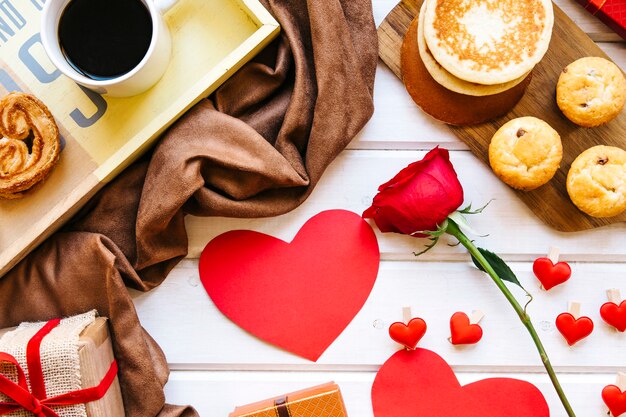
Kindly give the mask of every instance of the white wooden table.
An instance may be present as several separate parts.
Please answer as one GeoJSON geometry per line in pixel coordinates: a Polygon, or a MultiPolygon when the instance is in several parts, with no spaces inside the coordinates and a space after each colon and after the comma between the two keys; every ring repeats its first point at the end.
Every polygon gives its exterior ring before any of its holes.
{"type": "MultiPolygon", "coordinates": [[[[308,218],[324,209],[341,208],[361,213],[371,202],[377,186],[437,144],[453,150],[451,156],[466,192],[466,201],[478,205],[496,198],[483,215],[471,218],[475,229],[490,236],[477,239],[480,244],[502,255],[511,265],[522,282],[537,297],[529,311],[578,416],[605,416],[600,393],[605,384],[614,383],[617,370],[626,370],[626,336],[612,331],[599,319],[599,307],[606,301],[605,290],[614,287],[626,292],[626,229],[622,224],[583,233],[567,234],[555,232],[542,224],[446,127],[429,119],[413,104],[400,81],[380,62],[375,87],[376,113],[361,133],[330,167],[313,193],[303,205],[287,215],[265,219],[187,218],[187,227],[190,237],[189,258],[183,261],[160,287],[147,294],[134,293],[137,310],[143,325],[163,348],[173,371],[166,389],[168,402],[194,405],[203,416],[226,416],[236,406],[332,380],[340,384],[350,417],[372,417],[370,390],[376,371],[399,347],[386,336],[389,324],[402,318],[401,307],[409,306],[429,323],[429,331],[419,345],[441,354],[455,369],[462,383],[495,375],[525,379],[537,385],[548,399],[553,417],[565,416],[525,329],[496,287],[470,264],[464,250],[443,245],[417,259],[411,253],[425,242],[397,235],[378,234],[383,259],[377,282],[365,307],[317,363],[311,363],[256,339],[225,318],[214,306],[198,280],[197,259],[206,242],[229,229],[254,229],[289,241],[308,218]],[[546,254],[549,246],[558,246],[574,271],[570,282],[547,293],[540,291],[531,270],[533,259],[546,254]],[[583,302],[583,312],[596,322],[594,335],[570,349],[554,328],[554,318],[567,307],[569,299],[583,302]],[[447,341],[451,313],[481,308],[487,314],[483,322],[485,337],[477,346],[455,349],[447,341]]],[[[621,67],[626,70],[626,43],[572,0],[556,1],[621,67]]],[[[373,0],[375,20],[379,24],[397,0],[373,0]]]]}

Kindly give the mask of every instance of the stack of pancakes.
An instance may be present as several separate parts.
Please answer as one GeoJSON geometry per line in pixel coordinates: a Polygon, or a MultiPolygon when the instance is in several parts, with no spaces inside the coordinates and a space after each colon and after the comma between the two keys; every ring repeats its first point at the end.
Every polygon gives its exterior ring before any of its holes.
{"type": "Polygon", "coordinates": [[[478,97],[493,96],[505,93],[522,83],[547,51],[550,42],[554,20],[551,0],[423,0],[417,24],[417,47],[419,55],[412,58],[421,61],[430,76],[438,84],[448,90],[460,95],[478,97]]]}

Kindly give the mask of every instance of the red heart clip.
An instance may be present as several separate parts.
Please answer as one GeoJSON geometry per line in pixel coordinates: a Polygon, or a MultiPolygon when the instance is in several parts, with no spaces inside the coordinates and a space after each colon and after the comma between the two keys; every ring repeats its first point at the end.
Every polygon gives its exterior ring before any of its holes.
{"type": "Polygon", "coordinates": [[[603,305],[600,310],[600,314],[603,320],[608,324],[614,327],[621,332],[626,332],[626,300],[621,302],[619,306],[612,302],[608,302],[603,305]]]}
{"type": "Polygon", "coordinates": [[[451,335],[450,342],[454,345],[474,344],[479,342],[482,338],[483,334],[483,330],[479,324],[471,324],[468,315],[462,312],[457,312],[452,315],[450,322],[451,335]]]}
{"type": "Polygon", "coordinates": [[[542,257],[535,260],[533,264],[533,271],[545,290],[548,290],[567,281],[571,276],[571,267],[565,262],[559,262],[555,264],[547,257],[542,257]]]}
{"type": "Polygon", "coordinates": [[[577,319],[570,313],[561,313],[556,320],[556,326],[559,331],[564,337],[569,345],[572,346],[581,340],[589,336],[593,332],[594,326],[593,321],[587,317],[581,317],[577,319]]]}
{"type": "Polygon", "coordinates": [[[609,385],[604,388],[602,392],[602,398],[605,403],[609,409],[613,417],[617,417],[625,413],[626,413],[626,392],[622,392],[620,388],[614,385],[609,385]]]}
{"type": "Polygon", "coordinates": [[[389,328],[389,335],[393,340],[411,350],[414,350],[426,332],[427,328],[426,322],[420,318],[414,318],[409,321],[408,326],[401,322],[394,322],[389,328]]]}

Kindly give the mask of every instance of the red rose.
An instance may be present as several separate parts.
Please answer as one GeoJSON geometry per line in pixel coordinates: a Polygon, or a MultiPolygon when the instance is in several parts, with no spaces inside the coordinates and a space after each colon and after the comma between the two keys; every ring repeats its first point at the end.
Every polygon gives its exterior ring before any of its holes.
{"type": "Polygon", "coordinates": [[[448,150],[441,148],[434,148],[420,161],[414,162],[402,170],[392,179],[378,188],[379,193],[375,196],[371,207],[363,213],[363,218],[372,218],[382,232],[393,232],[422,237],[426,236],[415,232],[424,231],[433,231],[453,212],[463,203],[463,190],[456,173],[449,159],[448,150]]]}
{"type": "MultiPolygon", "coordinates": [[[[380,186],[371,206],[363,214],[363,218],[372,218],[382,232],[394,232],[419,237],[430,237],[432,241],[425,249],[414,255],[418,256],[434,247],[442,235],[447,234],[457,239],[459,243],[469,251],[476,266],[491,278],[512,306],[530,334],[535,345],[568,416],[572,417],[576,416],[564,393],[530,318],[525,308],[521,306],[504,282],[516,284],[532,299],[531,295],[524,289],[515,275],[497,255],[484,249],[476,247],[472,240],[464,234],[458,222],[466,220],[457,217],[448,217],[463,204],[463,190],[451,163],[447,149],[434,148],[422,160],[411,164],[398,173],[393,179],[380,186]],[[436,232],[429,234],[419,232],[436,232]]],[[[483,208],[473,211],[467,207],[462,214],[479,214],[483,208]]]]}

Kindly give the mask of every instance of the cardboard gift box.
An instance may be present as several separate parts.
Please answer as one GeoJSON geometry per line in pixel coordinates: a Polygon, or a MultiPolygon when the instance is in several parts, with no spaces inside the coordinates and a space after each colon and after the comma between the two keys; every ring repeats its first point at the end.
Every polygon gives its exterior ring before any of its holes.
{"type": "Polygon", "coordinates": [[[347,417],[347,415],[339,387],[333,382],[303,390],[240,407],[237,407],[228,417],[347,417]]]}
{"type": "MultiPolygon", "coordinates": [[[[90,319],[91,323],[86,326],[79,335],[77,343],[80,381],[80,389],[84,389],[98,386],[105,380],[106,375],[115,371],[115,376],[101,399],[84,403],[84,412],[79,410],[78,415],[85,413],[87,417],[124,417],[125,413],[119,381],[116,375],[117,367],[114,363],[114,357],[107,319],[100,317],[90,319]]],[[[32,412],[22,409],[6,414],[10,417],[16,416],[30,416],[32,412]]],[[[46,378],[46,365],[42,366],[45,385],[49,392],[54,382],[46,378]]],[[[61,417],[65,415],[64,409],[68,410],[73,407],[64,407],[50,406],[61,417]]],[[[49,347],[52,343],[47,342],[44,336],[40,348],[41,352],[49,347]]],[[[0,343],[4,335],[17,328],[0,329],[0,343]]],[[[0,363],[0,375],[13,368],[0,363]]],[[[0,394],[0,402],[8,399],[0,394]]],[[[72,411],[70,415],[74,415],[76,411],[72,411]]],[[[43,352],[41,357],[46,358],[43,352]]]]}
{"type": "Polygon", "coordinates": [[[626,1],[622,0],[577,0],[586,10],[597,17],[624,39],[626,39],[626,1]]]}

